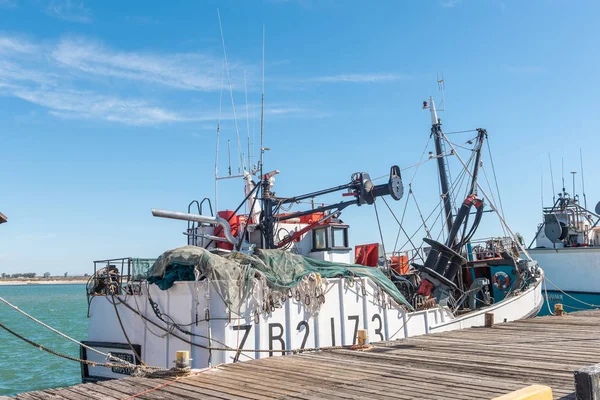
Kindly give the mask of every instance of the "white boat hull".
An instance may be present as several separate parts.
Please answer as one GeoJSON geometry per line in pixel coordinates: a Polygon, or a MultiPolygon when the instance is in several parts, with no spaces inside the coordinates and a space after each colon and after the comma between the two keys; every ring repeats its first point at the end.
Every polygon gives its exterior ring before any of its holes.
{"type": "MultiPolygon", "coordinates": [[[[548,248],[528,249],[529,254],[543,267],[545,275],[549,280],[561,290],[568,292],[591,293],[600,293],[600,287],[597,282],[600,282],[600,247],[563,247],[555,249],[548,248]]],[[[556,289],[551,284],[547,287],[550,291],[556,289]]]]}
{"type": "MultiPolygon", "coordinates": [[[[494,323],[507,322],[535,316],[543,303],[541,277],[525,291],[491,306],[479,309],[456,318],[448,308],[440,307],[409,313],[386,296],[368,278],[357,279],[352,287],[346,279],[329,279],[325,296],[325,303],[321,305],[318,315],[312,316],[307,310],[302,299],[289,298],[282,307],[268,313],[261,313],[256,321],[256,300],[247,300],[248,311],[240,318],[231,318],[223,302],[208,281],[195,282],[176,282],[170,290],[163,291],[154,285],[143,287],[140,295],[120,296],[135,312],[123,305],[117,306],[124,328],[131,343],[135,345],[143,361],[148,365],[166,368],[173,368],[176,351],[189,350],[193,368],[203,368],[220,364],[267,357],[282,354],[281,350],[296,350],[356,344],[358,329],[367,329],[369,342],[401,339],[407,337],[484,325],[485,313],[494,313],[494,323]],[[149,302],[146,289],[166,319],[170,318],[193,335],[186,334],[172,328],[173,335],[144,320],[139,313],[164,328],[169,328],[154,312],[149,302]],[[213,348],[241,349],[236,357],[236,351],[221,351],[213,348]],[[205,309],[210,310],[210,318],[205,320],[205,309]]],[[[95,296],[90,305],[88,341],[103,350],[133,361],[133,354],[126,340],[116,315],[111,297],[95,296]]],[[[125,377],[131,371],[89,366],[84,372],[84,380],[89,380],[125,377]]],[[[92,352],[86,352],[87,359],[103,363],[102,357],[92,352]]]]}

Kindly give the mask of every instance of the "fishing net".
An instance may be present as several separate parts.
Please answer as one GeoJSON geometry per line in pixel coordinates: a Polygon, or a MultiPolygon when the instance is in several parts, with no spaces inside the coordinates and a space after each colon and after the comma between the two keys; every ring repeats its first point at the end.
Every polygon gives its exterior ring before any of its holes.
{"type": "Polygon", "coordinates": [[[148,274],[148,282],[155,284],[162,290],[167,290],[177,281],[194,281],[198,270],[199,279],[208,279],[216,288],[220,295],[231,310],[239,310],[249,297],[256,297],[256,282],[260,281],[268,287],[271,304],[280,298],[293,293],[298,297],[298,288],[304,287],[311,282],[315,282],[313,286],[321,285],[321,278],[361,277],[371,279],[382,291],[386,293],[397,303],[412,308],[408,302],[391,281],[377,268],[331,262],[313,259],[281,250],[257,250],[251,255],[235,252],[218,255],[198,246],[184,246],[164,253],[156,260],[148,274]]]}

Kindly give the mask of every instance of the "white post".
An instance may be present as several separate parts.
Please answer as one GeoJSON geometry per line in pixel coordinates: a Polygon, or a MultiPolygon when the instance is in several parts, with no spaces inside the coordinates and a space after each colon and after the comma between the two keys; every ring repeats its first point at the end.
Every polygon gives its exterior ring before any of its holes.
{"type": "Polygon", "coordinates": [[[433,97],[430,96],[429,98],[430,104],[430,108],[432,123],[432,125],[434,125],[438,124],[438,119],[436,110],[433,97]]]}

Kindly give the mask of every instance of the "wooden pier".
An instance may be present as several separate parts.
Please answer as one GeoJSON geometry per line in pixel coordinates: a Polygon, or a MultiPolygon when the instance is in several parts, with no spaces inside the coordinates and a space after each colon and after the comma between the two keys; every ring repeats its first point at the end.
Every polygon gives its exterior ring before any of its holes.
{"type": "Polygon", "coordinates": [[[374,399],[378,400],[399,399],[490,399],[532,384],[550,385],[554,398],[575,398],[573,371],[600,361],[600,310],[581,312],[559,317],[551,316],[497,325],[492,328],[474,328],[375,344],[370,350],[338,350],[263,359],[226,365],[176,379],[130,378],[20,394],[15,398],[26,400],[42,399],[69,400],[119,399],[236,399],[240,400],[285,399],[319,400],[324,399],[374,399]]]}

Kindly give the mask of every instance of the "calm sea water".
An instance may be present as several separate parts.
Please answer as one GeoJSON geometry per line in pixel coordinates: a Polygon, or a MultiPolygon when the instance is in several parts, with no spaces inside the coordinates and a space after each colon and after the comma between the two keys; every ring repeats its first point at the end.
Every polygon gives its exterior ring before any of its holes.
{"type": "MultiPolygon", "coordinates": [[[[22,392],[73,385],[81,382],[79,363],[63,359],[40,350],[24,342],[0,328],[0,395],[12,395],[22,392]]],[[[0,286],[0,296],[17,306],[21,309],[58,330],[78,340],[85,340],[87,336],[87,305],[84,284],[70,284],[68,285],[40,285],[0,286]]],[[[3,303],[0,303],[0,322],[14,331],[46,347],[71,356],[79,357],[79,346],[40,326],[3,303]]]]}

